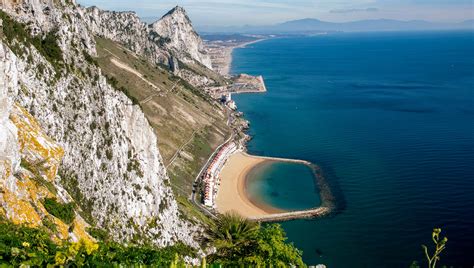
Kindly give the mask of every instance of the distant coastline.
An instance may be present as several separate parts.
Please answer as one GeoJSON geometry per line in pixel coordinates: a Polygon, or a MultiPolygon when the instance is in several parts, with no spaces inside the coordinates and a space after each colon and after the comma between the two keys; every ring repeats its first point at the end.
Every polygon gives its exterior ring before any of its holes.
{"type": "Polygon", "coordinates": [[[231,74],[231,68],[233,60],[233,54],[235,49],[240,48],[245,48],[250,45],[267,40],[269,39],[267,38],[261,38],[256,40],[242,43],[238,45],[230,47],[230,52],[227,58],[226,59],[224,71],[225,71],[224,75],[230,76],[231,74]]]}

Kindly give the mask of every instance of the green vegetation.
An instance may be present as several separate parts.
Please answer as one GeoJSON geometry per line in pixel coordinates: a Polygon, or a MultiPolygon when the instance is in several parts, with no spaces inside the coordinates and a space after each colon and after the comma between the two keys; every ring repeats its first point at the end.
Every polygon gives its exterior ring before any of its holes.
{"type": "Polygon", "coordinates": [[[60,203],[54,198],[45,198],[43,201],[43,205],[48,212],[52,215],[60,219],[65,223],[70,224],[74,221],[75,215],[75,210],[74,212],[75,205],[72,203],[68,203],[66,204],[60,203]]]}
{"type": "MultiPolygon", "coordinates": [[[[184,267],[184,256],[197,257],[195,250],[182,244],[177,244],[173,246],[160,249],[149,246],[127,246],[101,239],[96,243],[85,241],[77,243],[68,243],[56,244],[50,238],[50,231],[42,227],[38,229],[13,224],[0,217],[0,267],[17,267],[23,265],[44,267],[50,265],[70,267],[81,266],[95,267],[114,266],[136,266],[143,265],[157,267],[184,267]]],[[[210,242],[217,248],[217,252],[208,258],[208,266],[213,267],[220,265],[227,267],[247,266],[252,267],[287,267],[291,264],[301,267],[305,266],[301,260],[301,253],[289,244],[285,244],[285,235],[278,225],[270,225],[263,227],[232,215],[227,215],[222,217],[210,231],[210,242]]],[[[89,229],[88,232],[108,237],[103,231],[96,229],[89,229]]]]}
{"type": "Polygon", "coordinates": [[[91,267],[138,266],[143,265],[157,267],[184,267],[183,256],[196,256],[193,249],[182,244],[178,244],[174,246],[161,249],[157,249],[149,246],[124,246],[116,243],[108,242],[103,242],[95,243],[83,241],[76,243],[72,243],[56,244],[50,239],[50,235],[47,230],[32,228],[20,225],[15,225],[2,218],[0,218],[0,258],[0,267],[18,267],[23,266],[44,267],[48,266],[79,267],[86,266],[91,267]]]}
{"type": "Polygon", "coordinates": [[[106,78],[109,84],[113,86],[116,90],[120,91],[126,95],[132,102],[135,105],[140,105],[139,100],[131,94],[129,90],[123,86],[119,86],[116,78],[112,76],[107,76],[106,74],[106,78]]]}
{"type": "Polygon", "coordinates": [[[32,39],[32,43],[35,47],[53,66],[58,74],[63,66],[63,56],[62,51],[58,44],[57,35],[57,29],[52,31],[47,33],[44,37],[40,36],[36,36],[32,39]]]}
{"type": "Polygon", "coordinates": [[[98,66],[98,64],[97,60],[96,60],[89,54],[84,50],[83,53],[83,55],[86,61],[91,64],[97,66],[98,66]]]}
{"type": "Polygon", "coordinates": [[[109,237],[107,232],[105,230],[98,228],[94,227],[90,227],[85,230],[90,234],[90,235],[99,241],[108,241],[109,237]]]}
{"type": "Polygon", "coordinates": [[[447,241],[448,241],[447,237],[445,237],[441,239],[440,238],[441,229],[439,228],[434,228],[432,234],[432,241],[433,241],[435,245],[435,249],[433,253],[431,254],[428,253],[428,248],[426,245],[422,245],[423,251],[424,249],[425,256],[428,262],[428,267],[431,268],[435,268],[436,266],[437,261],[441,260],[439,256],[444,249],[445,249],[447,241]]]}
{"type": "Polygon", "coordinates": [[[30,163],[24,159],[21,159],[21,161],[20,166],[25,169],[29,171],[33,174],[33,177],[31,178],[37,185],[46,187],[52,194],[57,195],[57,191],[56,188],[53,184],[53,183],[45,179],[41,174],[45,169],[44,165],[44,161],[42,162],[34,163],[30,163]]]}
{"type": "Polygon", "coordinates": [[[177,194],[176,199],[181,212],[182,217],[183,217],[187,220],[195,223],[197,221],[201,223],[203,223],[207,225],[211,225],[213,223],[212,219],[207,216],[193,205],[186,197],[177,194]]]}
{"type": "Polygon", "coordinates": [[[32,44],[53,66],[58,76],[63,65],[63,56],[62,51],[58,44],[56,30],[50,31],[43,36],[39,35],[34,37],[30,34],[25,25],[10,18],[10,16],[3,11],[0,11],[0,19],[3,21],[2,26],[2,32],[5,37],[8,44],[15,54],[19,55],[23,55],[26,51],[19,46],[19,42],[27,47],[32,44]],[[17,40],[16,44],[14,40],[17,40]]]}
{"type": "Polygon", "coordinates": [[[208,234],[210,243],[216,247],[217,252],[207,257],[210,262],[223,265],[226,267],[235,267],[239,266],[246,267],[287,267],[291,265],[295,265],[299,267],[306,267],[302,260],[302,252],[297,249],[291,244],[285,243],[286,239],[285,234],[280,225],[276,224],[272,224],[261,226],[257,223],[245,219],[235,214],[227,214],[221,216],[214,225],[209,228],[208,234]]]}
{"type": "Polygon", "coordinates": [[[81,193],[77,176],[74,172],[68,172],[61,168],[59,168],[58,175],[61,179],[61,183],[71,196],[80,209],[78,211],[82,218],[92,225],[95,225],[95,221],[92,215],[92,209],[94,204],[92,200],[88,199],[81,193]]]}

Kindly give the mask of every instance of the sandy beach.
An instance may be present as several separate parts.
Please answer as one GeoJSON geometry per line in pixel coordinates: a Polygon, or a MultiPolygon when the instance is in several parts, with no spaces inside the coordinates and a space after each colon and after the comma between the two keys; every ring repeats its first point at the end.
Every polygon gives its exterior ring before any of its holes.
{"type": "Polygon", "coordinates": [[[246,218],[252,218],[266,216],[281,213],[285,211],[266,206],[263,204],[258,204],[258,206],[250,201],[245,192],[245,184],[247,175],[252,169],[258,165],[271,160],[249,155],[242,152],[234,153],[228,160],[220,174],[221,179],[221,183],[216,201],[217,209],[220,213],[235,212],[246,218]]]}
{"type": "Polygon", "coordinates": [[[213,66],[214,70],[225,76],[230,77],[230,72],[232,61],[232,53],[235,48],[243,48],[249,45],[265,40],[267,40],[263,38],[259,39],[248,42],[234,44],[220,43],[212,43],[207,44],[207,50],[210,55],[213,62],[213,66]]]}

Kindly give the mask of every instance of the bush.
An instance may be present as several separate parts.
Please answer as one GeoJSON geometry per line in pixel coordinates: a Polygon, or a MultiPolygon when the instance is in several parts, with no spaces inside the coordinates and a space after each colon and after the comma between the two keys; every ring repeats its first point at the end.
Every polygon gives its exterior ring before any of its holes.
{"type": "Polygon", "coordinates": [[[32,39],[32,42],[36,49],[54,66],[58,64],[63,61],[63,57],[61,48],[59,47],[57,38],[56,31],[50,31],[44,37],[40,36],[37,36],[32,39]]]}
{"type": "Polygon", "coordinates": [[[195,251],[191,248],[182,244],[177,244],[173,246],[159,249],[147,246],[133,246],[129,247],[116,243],[104,243],[106,242],[95,243],[88,241],[81,241],[78,243],[66,243],[59,245],[52,242],[48,233],[42,229],[37,229],[11,223],[2,218],[0,218],[0,258],[0,267],[7,267],[11,266],[16,267],[24,266],[41,267],[54,267],[58,266],[69,267],[92,267],[137,266],[141,265],[157,267],[167,267],[179,265],[184,268],[183,256],[187,256],[196,257],[195,251]]]}
{"type": "Polygon", "coordinates": [[[16,43],[14,46],[13,40],[17,40],[18,42],[23,43],[27,47],[29,43],[34,46],[51,64],[54,68],[58,77],[63,66],[63,56],[62,51],[58,44],[57,31],[55,30],[49,32],[42,36],[40,35],[33,37],[31,35],[24,24],[18,22],[11,18],[7,13],[0,11],[0,19],[3,21],[2,26],[2,30],[7,42],[14,53],[21,55],[26,51],[20,49],[16,43]]]}
{"type": "Polygon", "coordinates": [[[0,245],[0,265],[2,268],[4,264],[10,265],[17,267],[22,264],[40,267],[45,266],[49,263],[54,263],[54,257],[59,247],[51,241],[48,233],[42,230],[12,224],[0,218],[0,245]]]}
{"type": "Polygon", "coordinates": [[[106,231],[102,229],[93,227],[90,227],[85,230],[91,235],[91,236],[100,241],[105,241],[109,239],[108,235],[106,231]]]}
{"type": "Polygon", "coordinates": [[[119,82],[118,81],[115,77],[111,76],[106,76],[107,81],[111,86],[117,90],[122,92],[123,93],[131,100],[134,105],[139,105],[139,100],[131,94],[127,88],[118,85],[119,82]]]}
{"type": "Polygon", "coordinates": [[[89,54],[84,50],[83,53],[83,55],[86,61],[89,63],[93,65],[98,66],[98,63],[96,59],[95,59],[89,54]]]}
{"type": "Polygon", "coordinates": [[[74,204],[72,203],[63,204],[58,202],[55,198],[46,198],[43,200],[43,204],[46,210],[52,215],[60,219],[65,223],[70,225],[73,221],[75,217],[74,204]]]}

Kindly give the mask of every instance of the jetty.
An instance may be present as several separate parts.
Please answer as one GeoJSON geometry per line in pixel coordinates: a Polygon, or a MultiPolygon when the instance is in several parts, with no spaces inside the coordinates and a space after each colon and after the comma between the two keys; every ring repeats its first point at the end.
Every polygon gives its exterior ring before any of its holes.
{"type": "Polygon", "coordinates": [[[241,74],[232,78],[233,83],[231,85],[228,90],[228,92],[233,93],[262,93],[267,91],[264,81],[263,76],[254,76],[246,74],[241,74]]]}

